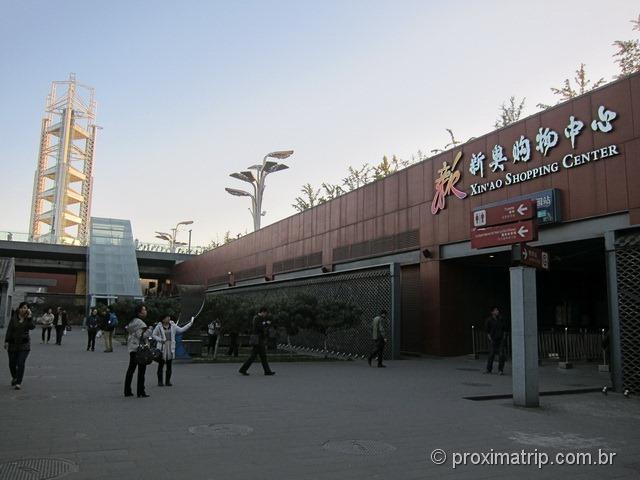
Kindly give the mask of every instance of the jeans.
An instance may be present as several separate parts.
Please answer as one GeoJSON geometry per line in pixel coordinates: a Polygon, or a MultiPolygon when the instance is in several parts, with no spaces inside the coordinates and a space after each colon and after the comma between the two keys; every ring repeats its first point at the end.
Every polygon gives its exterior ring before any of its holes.
{"type": "Polygon", "coordinates": [[[25,363],[27,358],[29,354],[29,350],[23,350],[19,351],[8,351],[9,361],[9,367],[12,379],[14,379],[16,384],[21,384],[22,382],[25,369],[25,363]]]}
{"type": "Polygon", "coordinates": [[[64,331],[65,327],[62,325],[57,325],[55,326],[56,336],[56,343],[57,345],[61,345],[63,334],[64,336],[64,331]]]}
{"type": "Polygon", "coordinates": [[[499,372],[503,372],[506,359],[506,355],[503,346],[503,341],[499,340],[494,340],[489,342],[489,355],[486,368],[486,372],[491,372],[493,367],[494,358],[497,354],[499,361],[498,368],[499,372]]]}
{"type": "Polygon", "coordinates": [[[52,327],[48,326],[50,327],[46,327],[42,328],[42,342],[45,342],[45,331],[46,333],[46,340],[47,344],[49,342],[51,337],[51,333],[52,327]]]}
{"type": "Polygon", "coordinates": [[[146,365],[138,365],[136,361],[136,352],[129,352],[130,358],[128,369],[125,377],[124,394],[128,395],[132,394],[131,384],[135,370],[138,369],[137,378],[137,395],[141,395],[145,394],[145,379],[146,365]]]}

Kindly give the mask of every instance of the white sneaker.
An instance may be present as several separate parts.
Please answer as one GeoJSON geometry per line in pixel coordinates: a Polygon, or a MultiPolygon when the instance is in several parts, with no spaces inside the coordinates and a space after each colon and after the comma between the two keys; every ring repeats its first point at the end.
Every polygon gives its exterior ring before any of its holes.
{"type": "Polygon", "coordinates": [[[14,390],[19,390],[21,389],[21,385],[20,384],[16,384],[14,388],[16,389],[14,390]]]}

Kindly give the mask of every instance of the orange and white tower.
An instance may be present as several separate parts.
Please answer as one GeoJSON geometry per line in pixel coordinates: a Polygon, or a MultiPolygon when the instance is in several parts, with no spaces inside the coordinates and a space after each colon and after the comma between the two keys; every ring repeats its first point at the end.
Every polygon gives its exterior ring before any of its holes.
{"type": "Polygon", "coordinates": [[[96,131],[94,89],[77,83],[73,72],[66,81],[54,81],[47,99],[45,114],[43,118],[37,169],[35,174],[30,225],[31,240],[51,243],[84,244],[87,240],[89,227],[96,131]]]}

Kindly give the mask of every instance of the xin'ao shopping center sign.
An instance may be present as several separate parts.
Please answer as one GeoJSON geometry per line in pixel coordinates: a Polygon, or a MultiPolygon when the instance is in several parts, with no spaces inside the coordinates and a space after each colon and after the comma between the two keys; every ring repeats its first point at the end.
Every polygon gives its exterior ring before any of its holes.
{"type": "Polygon", "coordinates": [[[577,145],[579,137],[587,129],[591,129],[597,142],[611,132],[618,117],[617,113],[601,104],[593,114],[593,118],[580,118],[570,115],[561,129],[557,130],[544,125],[539,128],[535,139],[520,135],[512,145],[494,144],[490,151],[457,152],[452,163],[443,162],[434,185],[434,195],[431,205],[431,213],[435,215],[446,208],[448,198],[452,195],[461,200],[514,185],[521,184],[539,178],[556,174],[563,170],[585,167],[591,164],[620,154],[620,147],[615,144],[609,144],[603,147],[587,151],[580,151],[577,145]],[[571,144],[571,151],[561,157],[554,157],[554,151],[563,141],[571,144]],[[467,191],[459,184],[465,174],[471,177],[467,191]],[[466,152],[468,162],[462,160],[466,152]],[[523,164],[529,167],[522,171],[523,164]]]}

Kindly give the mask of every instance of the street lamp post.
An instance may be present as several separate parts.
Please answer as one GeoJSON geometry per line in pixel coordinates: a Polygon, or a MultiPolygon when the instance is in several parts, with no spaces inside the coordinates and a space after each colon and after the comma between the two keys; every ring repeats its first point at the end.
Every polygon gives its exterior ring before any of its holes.
{"type": "MultiPolygon", "coordinates": [[[[156,238],[158,238],[167,241],[169,244],[170,252],[175,253],[176,246],[186,245],[186,243],[176,241],[178,230],[181,225],[189,225],[193,224],[193,220],[185,221],[178,222],[174,228],[170,229],[171,233],[162,232],[156,231],[156,238]]],[[[189,232],[191,233],[191,229],[189,232]]]]}
{"type": "Polygon", "coordinates": [[[265,179],[268,174],[289,168],[287,165],[273,161],[267,159],[272,158],[280,160],[290,157],[294,152],[292,149],[285,151],[278,151],[267,154],[263,159],[262,164],[250,166],[246,171],[238,172],[229,175],[232,177],[251,184],[253,188],[253,193],[241,190],[230,188],[224,188],[228,193],[235,196],[246,196],[251,198],[252,205],[250,209],[254,224],[254,231],[260,230],[261,217],[267,213],[262,210],[262,202],[265,186],[265,179]]]}

